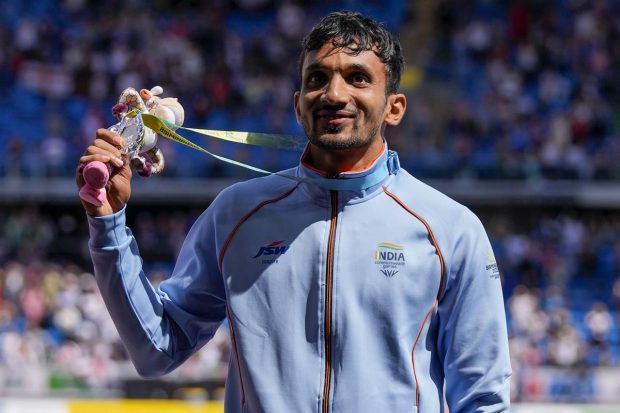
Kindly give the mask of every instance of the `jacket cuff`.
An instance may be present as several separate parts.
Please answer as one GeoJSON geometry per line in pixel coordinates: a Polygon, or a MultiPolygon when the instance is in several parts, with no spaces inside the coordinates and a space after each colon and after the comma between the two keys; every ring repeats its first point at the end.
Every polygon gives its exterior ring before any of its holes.
{"type": "Polygon", "coordinates": [[[121,245],[129,236],[126,229],[126,223],[125,206],[122,209],[115,213],[110,215],[98,217],[87,215],[87,218],[89,227],[90,241],[89,243],[92,248],[103,248],[113,246],[121,245]]]}

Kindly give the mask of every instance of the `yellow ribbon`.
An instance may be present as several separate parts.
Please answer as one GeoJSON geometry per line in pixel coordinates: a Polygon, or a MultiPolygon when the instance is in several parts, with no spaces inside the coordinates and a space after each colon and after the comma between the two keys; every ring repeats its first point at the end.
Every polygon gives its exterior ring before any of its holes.
{"type": "MultiPolygon", "coordinates": [[[[172,126],[178,129],[182,129],[214,138],[230,141],[243,144],[248,144],[277,149],[304,151],[307,142],[305,138],[291,135],[277,134],[270,134],[250,132],[230,131],[202,129],[183,127],[177,127],[176,125],[172,126]]],[[[154,130],[160,135],[197,149],[195,144],[172,131],[168,122],[149,113],[141,113],[145,125],[154,130]]]]}
{"type": "MultiPolygon", "coordinates": [[[[149,113],[140,113],[144,124],[161,136],[209,155],[219,160],[251,170],[265,174],[274,174],[272,172],[214,154],[180,135],[171,129],[168,122],[160,118],[149,113]]],[[[278,135],[273,135],[245,132],[215,131],[210,131],[199,129],[182,128],[197,132],[209,136],[241,143],[258,145],[260,141],[265,146],[282,149],[286,148],[290,149],[295,141],[291,140],[286,141],[288,146],[277,145],[278,135]]],[[[299,142],[299,138],[291,137],[295,139],[299,142]]]]}

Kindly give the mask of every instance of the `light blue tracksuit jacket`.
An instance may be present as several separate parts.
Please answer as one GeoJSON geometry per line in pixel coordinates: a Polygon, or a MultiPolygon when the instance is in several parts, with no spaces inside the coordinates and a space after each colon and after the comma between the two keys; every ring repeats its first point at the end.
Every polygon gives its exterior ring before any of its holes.
{"type": "Polygon", "coordinates": [[[224,318],[228,316],[233,348],[226,388],[225,412],[310,413],[432,413],[443,412],[444,392],[451,413],[509,411],[510,366],[500,277],[486,233],[474,213],[399,169],[396,154],[386,150],[366,171],[328,180],[303,162],[296,168],[283,172],[298,180],[273,175],[236,184],[221,192],[190,230],[171,278],[154,290],[143,273],[137,244],[126,225],[124,211],[102,218],[89,217],[91,253],[100,290],[138,372],[146,376],[162,375],[178,366],[212,337],[224,318]]]}

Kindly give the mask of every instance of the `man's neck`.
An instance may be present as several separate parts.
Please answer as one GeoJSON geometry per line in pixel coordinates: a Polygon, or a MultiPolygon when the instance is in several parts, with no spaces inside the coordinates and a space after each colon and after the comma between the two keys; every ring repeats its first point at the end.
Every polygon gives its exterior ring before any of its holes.
{"type": "Polygon", "coordinates": [[[380,156],[384,149],[384,142],[381,140],[366,148],[335,150],[326,150],[310,144],[309,150],[304,158],[304,162],[315,169],[324,173],[329,177],[333,177],[346,172],[352,173],[364,171],[370,167],[376,159],[380,156]]]}

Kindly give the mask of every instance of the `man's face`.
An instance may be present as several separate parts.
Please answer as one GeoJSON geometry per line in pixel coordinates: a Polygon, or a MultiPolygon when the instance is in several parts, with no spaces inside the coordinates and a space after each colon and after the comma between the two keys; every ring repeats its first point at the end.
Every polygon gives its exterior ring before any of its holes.
{"type": "Polygon", "coordinates": [[[301,90],[295,93],[294,101],[297,118],[304,130],[310,142],[319,148],[330,150],[355,149],[369,147],[372,143],[382,139],[381,130],[387,114],[386,77],[386,68],[373,51],[364,51],[357,55],[349,54],[347,49],[336,48],[330,43],[326,43],[321,49],[309,52],[304,59],[301,75],[301,90]]]}

